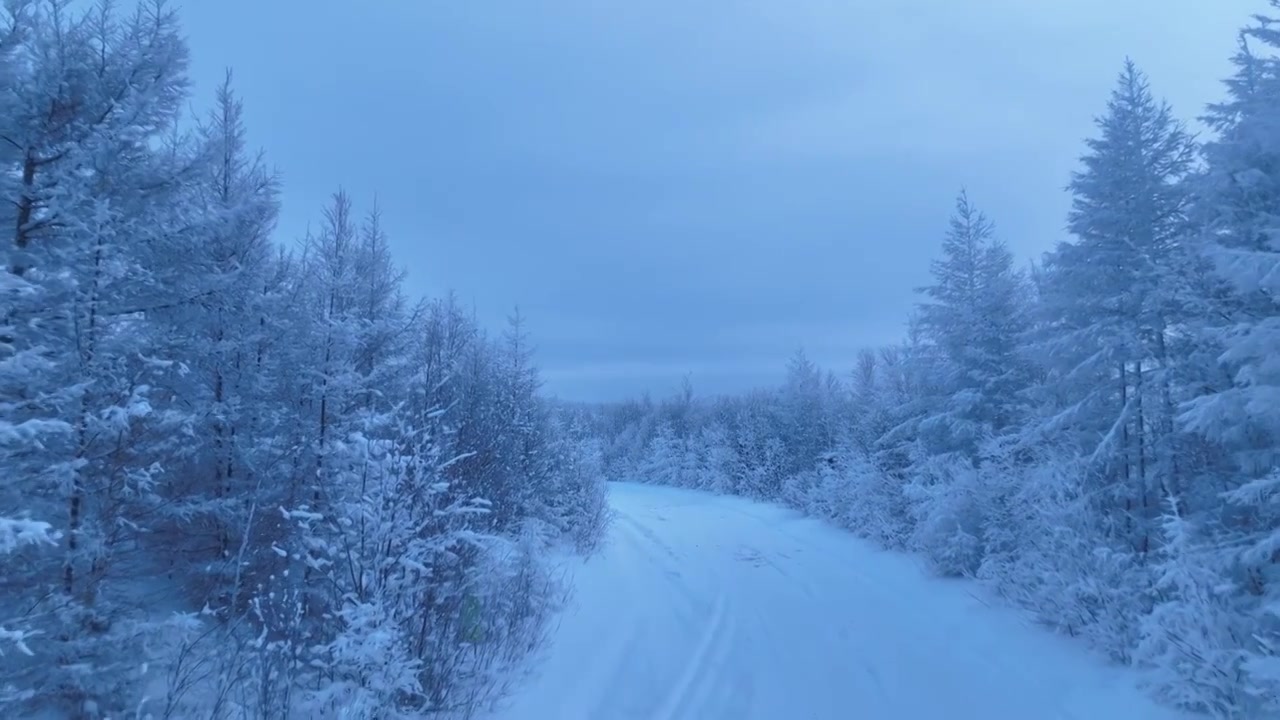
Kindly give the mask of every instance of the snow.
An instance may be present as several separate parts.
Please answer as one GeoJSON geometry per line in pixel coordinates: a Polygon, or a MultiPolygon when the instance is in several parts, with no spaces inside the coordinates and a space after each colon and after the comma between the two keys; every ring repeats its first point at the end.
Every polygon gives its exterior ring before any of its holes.
{"type": "Polygon", "coordinates": [[[532,677],[517,687],[493,720],[586,719],[716,720],[861,718],[903,720],[1167,720],[1187,717],[1159,707],[1139,691],[1133,673],[1106,665],[1075,642],[1028,624],[1012,611],[983,601],[973,584],[928,577],[911,557],[880,551],[841,530],[772,505],[668,487],[614,484],[610,491],[615,518],[602,552],[570,569],[576,591],[532,677]]]}
{"type": "Polygon", "coordinates": [[[26,545],[55,544],[57,534],[49,523],[27,519],[0,517],[0,555],[10,553],[26,545]]]}

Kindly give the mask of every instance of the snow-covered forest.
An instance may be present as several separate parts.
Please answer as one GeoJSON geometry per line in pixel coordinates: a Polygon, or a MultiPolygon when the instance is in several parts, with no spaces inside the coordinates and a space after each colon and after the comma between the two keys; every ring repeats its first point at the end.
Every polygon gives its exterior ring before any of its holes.
{"type": "Polygon", "coordinates": [[[123,6],[52,0],[0,0],[0,559],[0,718],[469,718],[504,694],[536,655],[570,589],[556,568],[565,555],[591,555],[607,531],[606,478],[689,487],[785,503],[895,552],[912,553],[940,577],[972,579],[1003,604],[1147,677],[1150,692],[1169,705],[1220,718],[1280,717],[1280,0],[1242,32],[1222,100],[1202,111],[1167,106],[1136,64],[1124,64],[1070,179],[1066,238],[1041,258],[1015,258],[979,199],[961,191],[902,340],[825,370],[797,351],[780,386],[735,396],[701,397],[690,382],[669,399],[574,405],[544,398],[525,319],[516,311],[505,328],[485,328],[456,297],[417,298],[409,291],[376,202],[337,188],[302,239],[277,232],[282,184],[266,154],[251,147],[232,75],[213,93],[194,94],[179,11],[161,0],[123,6]]]}
{"type": "Polygon", "coordinates": [[[656,402],[646,399],[584,410],[601,439],[610,478],[678,485],[780,501],[827,519],[887,548],[918,553],[938,575],[972,577],[1046,626],[1086,642],[1115,661],[1148,669],[1153,691],[1170,704],[1226,718],[1265,717],[1280,709],[1280,288],[1280,27],[1260,17],[1243,32],[1224,98],[1203,114],[1209,130],[1197,138],[1132,63],[1124,65],[1070,184],[1069,238],[1030,265],[1015,259],[975,199],[961,192],[902,342],[862,353],[848,369],[825,373],[799,352],[789,366],[783,386],[734,397],[697,398],[689,382],[673,397],[656,402]]]}
{"type": "Polygon", "coordinates": [[[242,111],[230,77],[212,98],[190,97],[187,49],[175,10],[156,0],[131,8],[6,0],[0,15],[0,225],[9,236],[0,246],[0,655],[0,717],[147,718],[396,718],[446,711],[465,714],[495,695],[541,637],[564,592],[550,562],[558,552],[589,552],[602,532],[605,488],[586,436],[543,399],[522,319],[492,336],[453,297],[421,301],[407,296],[376,207],[336,191],[304,241],[274,235],[280,184],[264,156],[246,145],[242,111]]]}

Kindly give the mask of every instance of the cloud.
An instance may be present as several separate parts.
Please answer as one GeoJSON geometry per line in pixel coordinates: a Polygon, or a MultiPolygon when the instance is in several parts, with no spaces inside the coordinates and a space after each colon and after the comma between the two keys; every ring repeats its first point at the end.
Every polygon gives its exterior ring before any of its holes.
{"type": "Polygon", "coordinates": [[[1008,98],[984,97],[981,103],[975,102],[973,90],[959,87],[943,78],[908,78],[890,87],[882,83],[832,96],[776,108],[751,119],[736,131],[745,152],[782,156],[794,160],[843,161],[900,159],[904,158],[969,159],[991,151],[1025,150],[1044,143],[1054,122],[1046,122],[1032,108],[1008,98]]]}
{"type": "Polygon", "coordinates": [[[250,137],[284,175],[282,240],[298,236],[339,184],[367,203],[377,193],[398,259],[410,269],[410,292],[436,294],[452,288],[495,328],[516,304],[528,315],[550,390],[583,398],[673,389],[689,370],[700,388],[748,387],[780,378],[787,357],[799,344],[836,371],[851,366],[856,349],[896,338],[940,241],[955,192],[965,185],[1020,256],[1033,257],[1062,236],[1066,181],[1125,55],[1133,55],[1185,118],[1218,96],[1237,28],[1261,0],[1028,2],[1024,0],[737,0],[618,2],[572,0],[550,3],[373,3],[356,14],[341,0],[317,0],[300,13],[295,4],[226,0],[185,5],[198,91],[205,98],[230,64],[246,103],[250,137]]]}

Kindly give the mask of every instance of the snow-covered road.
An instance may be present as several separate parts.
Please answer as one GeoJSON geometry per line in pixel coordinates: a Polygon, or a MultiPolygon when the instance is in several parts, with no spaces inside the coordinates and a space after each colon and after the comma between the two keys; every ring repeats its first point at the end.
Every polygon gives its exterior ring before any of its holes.
{"type": "Polygon", "coordinates": [[[499,716],[505,720],[645,719],[662,720],[840,719],[891,720],[1165,720],[1180,716],[1157,708],[1134,689],[1131,675],[1105,666],[1073,642],[1030,626],[1010,610],[987,607],[971,584],[928,578],[909,557],[878,551],[842,531],[783,509],[744,500],[654,486],[612,485],[611,498],[616,516],[604,551],[573,570],[576,593],[534,675],[520,686],[499,716]]]}

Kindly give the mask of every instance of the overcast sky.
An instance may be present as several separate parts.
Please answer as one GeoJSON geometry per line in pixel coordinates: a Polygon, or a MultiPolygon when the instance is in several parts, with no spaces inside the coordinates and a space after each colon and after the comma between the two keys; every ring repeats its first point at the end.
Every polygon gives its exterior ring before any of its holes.
{"type": "Polygon", "coordinates": [[[1035,257],[1061,238],[1067,199],[1062,189],[1127,54],[1150,75],[1154,89],[1190,121],[1220,93],[1237,30],[1265,0],[703,0],[519,0],[184,0],[201,105],[228,66],[234,69],[254,144],[261,146],[284,178],[281,240],[300,238],[333,190],[343,185],[365,207],[377,196],[413,293],[436,295],[453,288],[494,329],[517,303],[529,318],[549,391],[572,399],[609,399],[649,390],[663,395],[688,371],[700,393],[731,391],[774,382],[798,346],[828,368],[846,372],[858,348],[896,340],[940,241],[956,192],[964,185],[1021,258],[1035,257]]]}

